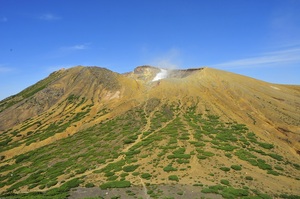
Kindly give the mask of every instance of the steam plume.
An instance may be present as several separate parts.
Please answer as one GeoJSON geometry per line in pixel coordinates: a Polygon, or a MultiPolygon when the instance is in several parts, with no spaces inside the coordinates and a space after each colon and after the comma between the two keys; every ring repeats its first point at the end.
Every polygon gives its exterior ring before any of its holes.
{"type": "Polygon", "coordinates": [[[160,69],[160,72],[156,74],[156,75],[152,81],[158,81],[158,80],[166,78],[168,74],[168,71],[165,69],[160,69]]]}

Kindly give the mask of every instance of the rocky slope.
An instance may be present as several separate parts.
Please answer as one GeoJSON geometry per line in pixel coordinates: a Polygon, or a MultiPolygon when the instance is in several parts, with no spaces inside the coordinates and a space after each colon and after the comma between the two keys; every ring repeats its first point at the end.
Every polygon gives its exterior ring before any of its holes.
{"type": "MultiPolygon", "coordinates": [[[[204,194],[219,194],[226,198],[246,196],[277,196],[300,195],[298,184],[300,177],[300,86],[276,85],[235,74],[210,68],[200,68],[181,70],[169,70],[148,66],[141,66],[126,74],[119,74],[103,68],[78,66],[70,69],[56,71],[47,78],[17,94],[0,102],[0,190],[2,194],[23,193],[39,194],[42,198],[65,197],[71,187],[79,186],[108,188],[113,187],[139,187],[149,189],[141,197],[162,197],[166,194],[152,187],[172,184],[196,188],[204,194]]],[[[178,197],[188,197],[182,193],[174,196],[178,197]]]]}

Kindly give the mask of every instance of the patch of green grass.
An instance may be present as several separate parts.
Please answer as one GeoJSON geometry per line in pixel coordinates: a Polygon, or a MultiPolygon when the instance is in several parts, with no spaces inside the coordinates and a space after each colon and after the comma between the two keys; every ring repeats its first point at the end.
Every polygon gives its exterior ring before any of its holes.
{"type": "Polygon", "coordinates": [[[189,159],[176,159],[176,162],[179,164],[185,164],[190,163],[189,159]]]}
{"type": "Polygon", "coordinates": [[[150,173],[142,173],[141,176],[141,178],[149,180],[152,176],[150,173]]]}
{"type": "Polygon", "coordinates": [[[17,164],[24,161],[29,159],[29,156],[25,154],[20,154],[22,155],[17,156],[15,162],[17,164]]]}
{"type": "Polygon", "coordinates": [[[170,159],[180,158],[181,159],[190,159],[191,157],[191,155],[189,154],[174,154],[172,155],[168,155],[167,158],[170,159]]]}
{"type": "Polygon", "coordinates": [[[272,144],[262,142],[258,142],[258,145],[263,148],[267,149],[271,149],[274,148],[274,145],[272,144]]]}
{"type": "Polygon", "coordinates": [[[109,171],[107,172],[106,172],[104,176],[106,177],[110,177],[115,175],[115,172],[109,171]]]}
{"type": "Polygon", "coordinates": [[[240,149],[236,151],[235,154],[239,159],[247,161],[250,159],[255,158],[257,157],[255,156],[249,152],[243,149],[240,149]]]}
{"type": "Polygon", "coordinates": [[[170,165],[167,166],[162,169],[166,172],[176,171],[179,170],[175,168],[170,165]]]}
{"type": "Polygon", "coordinates": [[[47,189],[48,188],[53,186],[57,184],[59,182],[55,181],[49,181],[51,182],[47,183],[46,187],[47,185],[47,189]]]}
{"type": "Polygon", "coordinates": [[[205,143],[197,141],[190,141],[190,143],[194,145],[196,147],[202,147],[206,145],[205,143]]]}
{"type": "Polygon", "coordinates": [[[230,153],[225,153],[225,156],[229,158],[232,158],[232,154],[230,153]]]}
{"type": "Polygon", "coordinates": [[[111,176],[107,178],[107,181],[116,181],[118,178],[118,176],[114,176],[116,175],[112,176],[111,176]]]}
{"type": "Polygon", "coordinates": [[[228,185],[230,184],[228,180],[224,179],[221,179],[220,183],[221,181],[221,184],[228,185]]]}
{"type": "Polygon", "coordinates": [[[141,173],[137,172],[133,172],[132,174],[133,176],[137,176],[141,173]]]}
{"type": "Polygon", "coordinates": [[[138,168],[140,166],[138,165],[127,165],[129,166],[124,166],[123,169],[123,171],[128,172],[132,172],[138,168]]]}
{"type": "Polygon", "coordinates": [[[237,171],[243,170],[241,169],[243,168],[239,165],[232,165],[231,168],[237,171]]]}
{"type": "Polygon", "coordinates": [[[290,199],[300,199],[300,196],[296,195],[292,195],[282,194],[280,196],[281,198],[290,199]]]}
{"type": "Polygon", "coordinates": [[[101,185],[100,186],[101,189],[116,188],[123,188],[130,187],[131,185],[130,181],[113,181],[105,183],[104,183],[101,185]]]}
{"type": "Polygon", "coordinates": [[[212,193],[219,194],[219,191],[224,189],[224,186],[220,185],[217,185],[213,186],[209,186],[208,188],[204,188],[200,191],[203,193],[212,193]]]}
{"type": "Polygon", "coordinates": [[[237,148],[238,148],[238,147],[227,144],[226,145],[216,146],[213,147],[215,148],[226,151],[232,151],[237,148]]]}
{"type": "Polygon", "coordinates": [[[273,170],[269,170],[268,169],[267,174],[276,175],[274,176],[279,176],[281,174],[278,172],[273,170]]]}
{"type": "Polygon", "coordinates": [[[230,169],[229,167],[228,167],[220,167],[221,170],[226,172],[231,170],[230,169]]]}
{"type": "Polygon", "coordinates": [[[204,150],[200,148],[196,148],[196,150],[199,154],[198,153],[197,158],[201,160],[201,159],[205,159],[211,157],[215,155],[214,153],[208,151],[204,151],[204,150]]]}
{"type": "Polygon", "coordinates": [[[245,189],[238,189],[231,187],[227,187],[223,189],[221,193],[221,195],[225,198],[237,198],[244,197],[249,195],[249,191],[245,189]]]}
{"type": "Polygon", "coordinates": [[[279,160],[277,161],[282,161],[283,159],[284,158],[280,155],[274,153],[271,153],[267,155],[271,157],[274,159],[279,160]]]}
{"type": "Polygon", "coordinates": [[[266,160],[259,159],[257,160],[258,164],[258,167],[264,170],[272,170],[272,169],[271,165],[268,164],[264,161],[266,160]]]}
{"type": "Polygon", "coordinates": [[[177,175],[171,175],[167,178],[172,181],[177,181],[178,183],[179,179],[177,175]]]}

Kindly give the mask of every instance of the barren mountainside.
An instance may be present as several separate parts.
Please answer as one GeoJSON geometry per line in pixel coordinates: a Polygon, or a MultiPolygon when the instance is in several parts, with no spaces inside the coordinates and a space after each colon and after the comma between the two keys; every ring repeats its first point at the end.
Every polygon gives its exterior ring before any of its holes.
{"type": "Polygon", "coordinates": [[[46,78],[17,94],[0,101],[0,195],[10,198],[71,198],[98,197],[110,198],[118,195],[122,198],[195,198],[205,197],[214,198],[232,198],[245,197],[268,198],[277,197],[286,198],[299,196],[300,164],[300,86],[273,84],[236,74],[207,67],[177,70],[162,69],[150,66],[140,66],[125,74],[119,74],[104,68],[79,66],[68,69],[62,69],[51,74],[46,78]]]}

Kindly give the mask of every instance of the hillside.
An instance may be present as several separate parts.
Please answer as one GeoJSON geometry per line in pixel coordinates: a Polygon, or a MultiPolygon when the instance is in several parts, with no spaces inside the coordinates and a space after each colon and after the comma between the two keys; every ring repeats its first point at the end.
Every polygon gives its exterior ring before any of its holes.
{"type": "Polygon", "coordinates": [[[282,85],[272,84],[236,74],[210,68],[199,68],[180,70],[169,70],[148,66],[140,66],[130,73],[119,74],[104,68],[80,66],[56,71],[43,80],[19,93],[0,102],[0,194],[9,198],[64,198],[70,195],[70,199],[101,196],[107,198],[119,195],[123,198],[193,198],[198,197],[223,198],[231,198],[251,196],[263,198],[280,197],[284,198],[300,196],[299,182],[300,176],[300,86],[282,85]]]}

